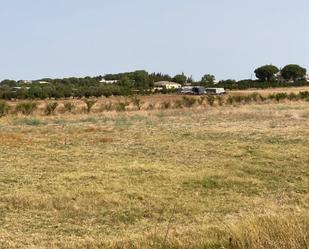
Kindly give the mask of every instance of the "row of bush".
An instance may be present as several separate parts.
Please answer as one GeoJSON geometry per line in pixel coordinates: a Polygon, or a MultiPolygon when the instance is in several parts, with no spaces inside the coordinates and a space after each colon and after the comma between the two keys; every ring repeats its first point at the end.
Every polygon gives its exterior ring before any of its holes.
{"type": "Polygon", "coordinates": [[[232,90],[236,90],[257,89],[277,88],[294,87],[308,86],[309,84],[306,80],[299,80],[292,83],[288,82],[274,81],[269,82],[265,81],[255,80],[242,80],[238,81],[232,80],[221,80],[223,81],[219,81],[219,83],[215,85],[210,84],[206,84],[207,87],[219,87],[232,90]]]}
{"type": "MultiPolygon", "coordinates": [[[[9,112],[13,114],[17,114],[19,113],[26,116],[31,115],[38,109],[38,103],[33,101],[21,102],[16,105],[14,109],[4,101],[0,101],[0,117],[2,117],[8,114],[9,112]]],[[[53,102],[47,102],[44,109],[44,114],[48,116],[51,115],[55,114],[55,112],[59,104],[59,103],[55,101],[53,102]]],[[[98,101],[89,99],[85,99],[84,102],[85,102],[85,106],[83,109],[84,111],[89,113],[94,105],[94,104],[98,101]]],[[[65,102],[63,105],[64,112],[74,113],[73,112],[76,107],[74,103],[70,102],[65,102]]]]}
{"type": "MultiPolygon", "coordinates": [[[[300,100],[304,100],[309,101],[309,91],[304,92],[297,93],[277,93],[271,94],[265,97],[258,93],[254,93],[247,95],[238,95],[225,97],[221,96],[199,96],[201,97],[184,96],[180,99],[171,101],[164,101],[155,105],[148,103],[143,103],[141,99],[136,96],[122,102],[120,101],[116,103],[102,103],[98,109],[100,111],[115,111],[120,112],[128,110],[128,106],[133,106],[134,111],[143,109],[150,110],[156,109],[185,108],[189,108],[195,106],[195,105],[202,106],[206,104],[210,106],[218,105],[219,106],[228,105],[245,104],[253,102],[263,102],[267,100],[279,102],[283,100],[295,101],[300,100]]],[[[18,103],[14,108],[4,101],[0,101],[0,118],[10,113],[14,114],[31,115],[39,108],[37,102],[30,101],[18,103]]],[[[57,108],[60,108],[59,103],[55,101],[46,103],[43,111],[44,115],[51,115],[55,114],[57,108]]],[[[93,99],[84,99],[84,106],[80,112],[90,113],[95,105],[97,104],[97,100],[93,99]]],[[[62,113],[76,113],[77,106],[72,102],[64,102],[63,106],[61,107],[62,113]]]]}

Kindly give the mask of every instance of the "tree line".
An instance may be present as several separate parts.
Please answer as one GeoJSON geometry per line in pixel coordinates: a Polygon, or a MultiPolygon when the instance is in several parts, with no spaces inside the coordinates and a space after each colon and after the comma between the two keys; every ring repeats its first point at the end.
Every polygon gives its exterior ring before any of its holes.
{"type": "MultiPolygon", "coordinates": [[[[144,70],[115,74],[109,74],[102,76],[77,78],[75,77],[60,79],[54,79],[46,78],[34,81],[30,83],[25,81],[3,80],[0,84],[0,99],[43,99],[52,98],[56,99],[65,98],[99,97],[104,96],[108,97],[114,95],[127,96],[139,94],[150,94],[154,93],[154,83],[160,81],[170,81],[178,83],[182,85],[201,85],[207,87],[222,87],[228,89],[266,88],[271,87],[303,86],[308,84],[306,77],[306,69],[298,65],[293,64],[285,66],[281,69],[273,65],[265,65],[256,69],[255,73],[257,80],[248,79],[238,81],[229,79],[216,82],[215,75],[209,74],[205,74],[200,80],[196,81],[190,76],[185,75],[184,73],[173,76],[167,74],[157,73],[149,73],[144,70]],[[111,84],[108,81],[116,81],[111,84]]],[[[172,92],[176,90],[163,89],[161,92],[166,93],[172,92]]]]}

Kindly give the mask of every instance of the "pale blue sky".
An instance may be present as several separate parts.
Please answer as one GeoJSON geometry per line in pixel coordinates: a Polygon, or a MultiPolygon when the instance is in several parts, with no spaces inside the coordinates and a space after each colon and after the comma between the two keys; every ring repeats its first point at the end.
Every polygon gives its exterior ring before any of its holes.
{"type": "Polygon", "coordinates": [[[205,73],[215,74],[217,79],[235,79],[250,78],[256,66],[271,63],[280,66],[290,63],[297,63],[309,69],[309,14],[309,0],[303,0],[107,0],[0,0],[0,28],[1,32],[0,51],[0,79],[34,79],[46,77],[93,76],[113,72],[120,72],[140,69],[175,74],[183,72],[193,75],[197,80],[205,73]]]}

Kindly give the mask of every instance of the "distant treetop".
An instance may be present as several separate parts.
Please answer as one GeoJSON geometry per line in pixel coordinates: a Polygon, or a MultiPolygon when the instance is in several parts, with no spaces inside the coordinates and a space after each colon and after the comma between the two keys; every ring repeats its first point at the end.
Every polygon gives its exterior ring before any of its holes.
{"type": "Polygon", "coordinates": [[[275,79],[275,75],[279,72],[279,70],[276,66],[272,65],[265,65],[261,67],[260,67],[255,70],[255,74],[256,76],[259,80],[269,82],[274,80],[275,79]]]}

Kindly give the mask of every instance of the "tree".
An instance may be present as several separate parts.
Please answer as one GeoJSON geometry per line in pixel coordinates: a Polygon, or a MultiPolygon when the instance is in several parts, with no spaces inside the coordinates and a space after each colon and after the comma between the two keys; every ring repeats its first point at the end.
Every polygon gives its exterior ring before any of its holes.
{"type": "Polygon", "coordinates": [[[288,81],[292,80],[295,81],[302,79],[304,79],[305,76],[307,71],[306,69],[299,66],[299,65],[294,64],[290,64],[286,66],[281,70],[281,74],[284,79],[288,81]]]}
{"type": "Polygon", "coordinates": [[[133,88],[134,84],[134,81],[130,80],[128,76],[124,76],[118,81],[118,85],[123,87],[132,88],[133,88]]]}
{"type": "Polygon", "coordinates": [[[187,83],[194,83],[194,80],[192,74],[191,76],[187,78],[187,83]]]}
{"type": "Polygon", "coordinates": [[[167,74],[157,73],[152,73],[150,76],[150,78],[152,82],[167,81],[171,81],[172,79],[172,77],[167,74]]]}
{"type": "Polygon", "coordinates": [[[10,107],[6,102],[2,101],[0,101],[0,118],[6,115],[8,112],[9,111],[10,107]]]}
{"type": "Polygon", "coordinates": [[[215,80],[215,76],[210,74],[206,74],[202,77],[201,82],[204,84],[213,84],[215,80]]]}
{"type": "Polygon", "coordinates": [[[269,82],[274,80],[275,79],[275,75],[279,72],[279,70],[276,66],[270,65],[265,65],[261,67],[260,67],[255,70],[255,74],[256,76],[259,80],[269,82]]]}
{"type": "Polygon", "coordinates": [[[0,81],[0,85],[6,85],[12,87],[13,87],[17,86],[17,82],[15,80],[11,80],[8,79],[4,80],[1,82],[0,81]]]}
{"type": "Polygon", "coordinates": [[[91,110],[94,105],[96,104],[97,100],[91,99],[85,99],[84,102],[86,105],[86,109],[87,113],[90,113],[91,110]]]}
{"type": "MultiPolygon", "coordinates": [[[[127,95],[131,95],[132,93],[132,92],[134,85],[134,80],[129,79],[129,77],[127,76],[123,76],[118,82],[118,84],[116,84],[120,87],[121,93],[119,93],[126,96],[127,95]]],[[[140,85],[142,84],[141,82],[140,85]]]]}
{"type": "Polygon", "coordinates": [[[136,71],[132,74],[132,78],[134,81],[134,86],[137,88],[142,88],[147,89],[153,86],[153,83],[150,78],[148,72],[147,72],[143,70],[138,70],[140,71],[136,71]]]}
{"type": "Polygon", "coordinates": [[[181,84],[185,84],[187,81],[187,76],[183,73],[181,74],[176,75],[173,79],[174,82],[181,84]]]}

